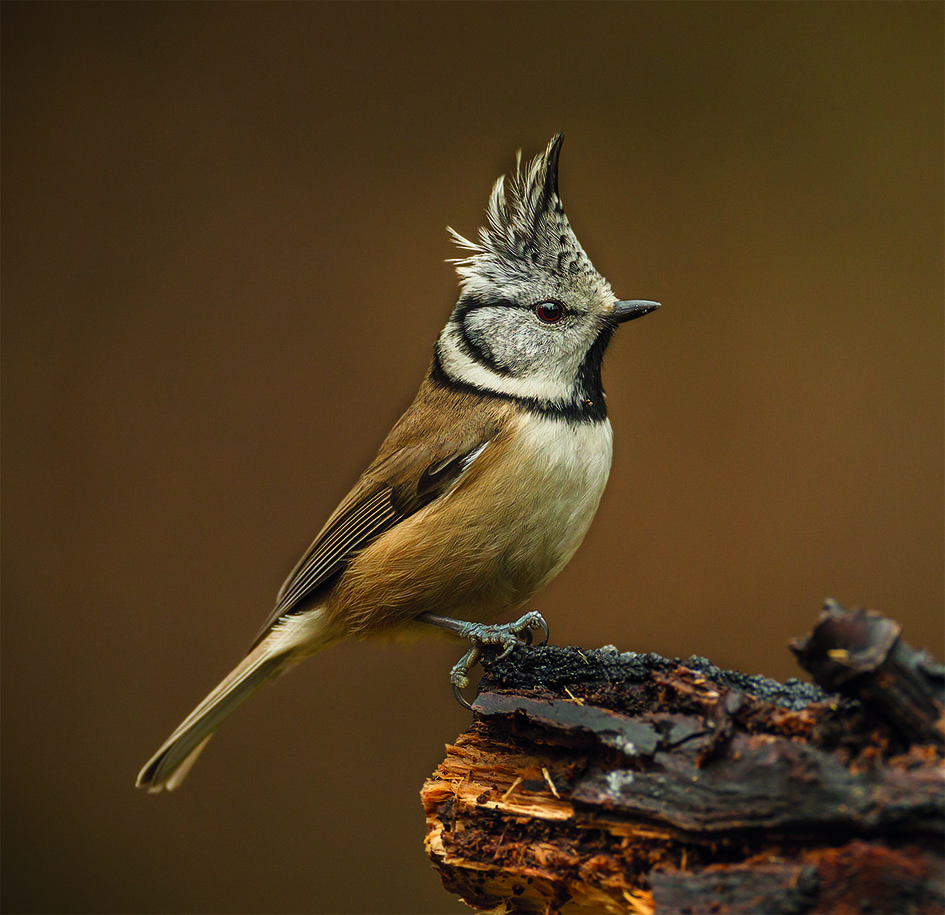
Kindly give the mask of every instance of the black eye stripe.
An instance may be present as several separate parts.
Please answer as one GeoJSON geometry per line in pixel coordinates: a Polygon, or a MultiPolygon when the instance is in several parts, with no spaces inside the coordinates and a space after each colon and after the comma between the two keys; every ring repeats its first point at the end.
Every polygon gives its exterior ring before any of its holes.
{"type": "Polygon", "coordinates": [[[557,305],[561,310],[562,317],[572,312],[562,301],[550,297],[528,303],[515,302],[509,299],[488,297],[481,294],[467,294],[458,301],[456,308],[457,317],[463,318],[469,313],[480,309],[494,307],[516,309],[534,312],[542,305],[551,304],[557,305]]]}
{"type": "Polygon", "coordinates": [[[515,303],[506,299],[485,297],[480,295],[468,295],[461,298],[457,304],[457,313],[460,318],[464,318],[470,312],[484,308],[493,307],[507,307],[511,308],[520,307],[515,303]]]}

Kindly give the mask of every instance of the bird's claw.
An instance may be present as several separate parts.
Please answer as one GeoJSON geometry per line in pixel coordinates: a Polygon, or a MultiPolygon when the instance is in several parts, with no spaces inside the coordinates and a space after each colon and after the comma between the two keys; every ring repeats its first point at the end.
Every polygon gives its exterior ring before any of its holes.
{"type": "Polygon", "coordinates": [[[454,682],[452,685],[452,689],[454,697],[458,703],[470,711],[472,710],[472,706],[464,696],[461,691],[461,687],[454,682]]]}
{"type": "Polygon", "coordinates": [[[469,685],[469,673],[479,660],[483,646],[490,645],[501,646],[503,651],[497,656],[497,660],[505,659],[518,645],[531,645],[533,640],[533,631],[541,629],[544,636],[541,645],[547,644],[550,634],[549,628],[543,616],[538,611],[530,611],[513,623],[491,625],[478,623],[468,623],[460,634],[472,642],[472,646],[454,666],[451,671],[450,678],[454,696],[459,703],[468,709],[473,708],[460,691],[469,685]]]}

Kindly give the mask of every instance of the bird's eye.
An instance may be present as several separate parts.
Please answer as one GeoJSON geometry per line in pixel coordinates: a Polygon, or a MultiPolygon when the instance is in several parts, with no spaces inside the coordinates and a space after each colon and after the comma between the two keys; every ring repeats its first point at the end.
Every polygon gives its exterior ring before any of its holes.
{"type": "Polygon", "coordinates": [[[564,309],[562,305],[555,301],[545,301],[534,306],[534,310],[538,318],[544,323],[553,324],[561,320],[564,314],[564,309]]]}

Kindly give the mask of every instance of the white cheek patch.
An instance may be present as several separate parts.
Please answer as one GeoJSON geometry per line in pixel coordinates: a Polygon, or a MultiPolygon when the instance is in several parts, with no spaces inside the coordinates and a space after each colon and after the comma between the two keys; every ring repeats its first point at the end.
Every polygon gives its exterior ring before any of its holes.
{"type": "Polygon", "coordinates": [[[450,377],[486,390],[502,394],[548,402],[568,403],[573,397],[573,378],[561,378],[559,372],[553,375],[539,374],[517,377],[513,375],[500,374],[467,353],[460,338],[458,329],[451,323],[444,330],[440,337],[438,351],[443,369],[450,377]]]}
{"type": "Polygon", "coordinates": [[[550,374],[564,377],[567,373],[561,370],[570,361],[566,358],[570,342],[560,327],[552,329],[539,326],[530,311],[519,308],[500,306],[478,308],[464,315],[461,332],[477,351],[474,356],[482,354],[484,363],[500,373],[519,377],[550,374]]]}
{"type": "Polygon", "coordinates": [[[502,374],[511,373],[517,361],[510,345],[517,328],[506,308],[480,308],[465,315],[457,334],[465,343],[473,348],[472,356],[502,374]]]}

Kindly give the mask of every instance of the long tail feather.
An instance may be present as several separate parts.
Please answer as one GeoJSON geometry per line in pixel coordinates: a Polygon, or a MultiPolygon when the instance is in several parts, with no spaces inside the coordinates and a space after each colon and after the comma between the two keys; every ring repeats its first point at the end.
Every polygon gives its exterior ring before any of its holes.
{"type": "Polygon", "coordinates": [[[177,788],[210,738],[223,721],[264,684],[280,673],[287,663],[286,655],[274,656],[261,644],[237,666],[194,710],[178,727],[142,769],[135,784],[153,793],[177,788]]]}
{"type": "Polygon", "coordinates": [[[290,617],[278,624],[204,699],[178,727],[138,773],[136,785],[154,793],[178,787],[211,737],[224,720],[261,687],[299,660],[320,650],[330,643],[323,633],[321,613],[316,610],[302,616],[290,617]]]}

